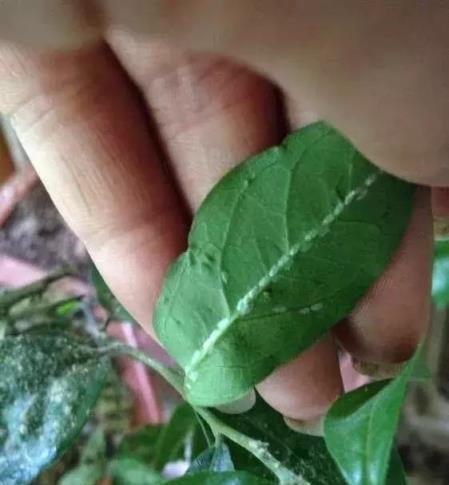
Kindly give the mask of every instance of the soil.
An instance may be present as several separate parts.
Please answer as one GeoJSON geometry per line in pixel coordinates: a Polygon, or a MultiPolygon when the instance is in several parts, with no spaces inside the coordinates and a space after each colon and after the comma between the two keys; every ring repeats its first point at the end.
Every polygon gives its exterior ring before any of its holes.
{"type": "Polygon", "coordinates": [[[0,230],[0,252],[23,260],[50,271],[59,268],[63,265],[68,265],[77,269],[84,273],[89,258],[82,244],[68,228],[57,211],[42,184],[38,183],[16,209],[6,223],[0,230]]]}

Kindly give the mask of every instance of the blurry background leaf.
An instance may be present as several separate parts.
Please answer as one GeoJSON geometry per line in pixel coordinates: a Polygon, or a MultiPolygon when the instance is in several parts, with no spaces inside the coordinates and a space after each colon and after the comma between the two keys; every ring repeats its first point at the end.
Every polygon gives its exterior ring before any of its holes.
{"type": "Polygon", "coordinates": [[[89,416],[109,373],[110,363],[107,357],[99,355],[95,348],[89,346],[88,342],[61,334],[34,334],[6,338],[0,341],[0,444],[0,484],[5,485],[25,484],[34,478],[72,445],[89,416]]]}
{"type": "Polygon", "coordinates": [[[122,458],[131,458],[149,464],[154,460],[157,443],[164,425],[145,425],[136,430],[125,435],[118,446],[117,453],[117,457],[122,458]]]}
{"type": "Polygon", "coordinates": [[[105,468],[102,464],[98,463],[91,464],[82,464],[78,466],[71,470],[63,476],[63,478],[59,481],[58,485],[96,485],[99,480],[104,476],[105,468]]]}
{"type": "Polygon", "coordinates": [[[435,303],[438,307],[443,307],[449,305],[449,241],[445,240],[435,241],[434,248],[433,273],[432,284],[432,296],[435,303]]]}
{"type": "Polygon", "coordinates": [[[220,441],[220,442],[204,451],[192,462],[186,474],[192,474],[201,471],[209,471],[218,472],[233,471],[234,467],[228,446],[224,442],[220,441]]]}
{"type": "Polygon", "coordinates": [[[269,482],[246,472],[227,472],[223,473],[201,472],[194,475],[187,475],[181,478],[169,481],[168,484],[175,485],[275,485],[275,482],[269,482]]]}
{"type": "Polygon", "coordinates": [[[162,470],[166,463],[184,458],[184,453],[188,438],[191,438],[194,430],[198,425],[196,416],[191,406],[185,403],[177,407],[168,423],[163,427],[159,435],[156,445],[154,458],[152,463],[156,470],[162,470]]]}
{"type": "Polygon", "coordinates": [[[112,477],[114,485],[152,485],[162,483],[164,482],[160,474],[156,472],[153,468],[138,460],[135,460],[131,458],[119,458],[112,461],[109,472],[112,477]]]}

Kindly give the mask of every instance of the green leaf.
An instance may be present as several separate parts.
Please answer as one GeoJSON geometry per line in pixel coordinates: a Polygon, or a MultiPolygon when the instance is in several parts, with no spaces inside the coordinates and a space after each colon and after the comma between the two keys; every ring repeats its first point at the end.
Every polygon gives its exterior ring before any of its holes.
{"type": "Polygon", "coordinates": [[[194,460],[188,469],[187,474],[191,474],[203,471],[224,472],[229,471],[233,471],[234,467],[228,446],[225,443],[221,442],[216,445],[207,449],[194,460]]]}
{"type": "Polygon", "coordinates": [[[90,435],[87,441],[83,447],[81,451],[80,462],[83,464],[88,464],[101,463],[105,462],[106,458],[106,438],[105,433],[103,429],[95,429],[90,435]]]}
{"type": "Polygon", "coordinates": [[[72,445],[88,417],[106,380],[110,367],[109,358],[99,355],[97,351],[85,342],[62,334],[48,335],[33,334],[6,338],[0,341],[0,444],[0,484],[5,485],[25,484],[34,478],[72,445]]]}
{"type": "Polygon", "coordinates": [[[386,485],[407,485],[407,482],[403,465],[401,458],[396,448],[393,448],[390,459],[389,467],[386,481],[386,485]]]}
{"type": "Polygon", "coordinates": [[[338,133],[323,123],[317,123],[289,136],[283,144],[251,158],[224,177],[210,193],[196,215],[189,238],[189,249],[173,265],[167,276],[155,312],[155,325],[160,341],[186,372],[185,390],[188,400],[196,405],[218,405],[243,397],[251,387],[317,340],[333,325],[346,316],[384,270],[401,239],[411,211],[414,187],[375,168],[338,133]]]}
{"type": "Polygon", "coordinates": [[[127,458],[120,458],[112,461],[110,468],[110,473],[113,479],[113,485],[152,485],[164,483],[161,476],[154,469],[138,460],[127,458]]]}
{"type": "Polygon", "coordinates": [[[183,452],[189,436],[191,436],[197,424],[197,419],[191,406],[186,403],[176,408],[169,422],[163,427],[156,445],[154,460],[153,465],[156,470],[162,470],[167,463],[183,457],[183,452]]]}
{"type": "Polygon", "coordinates": [[[103,477],[104,469],[103,465],[98,463],[92,464],[86,464],[80,465],[67,473],[66,473],[58,483],[58,485],[96,485],[99,480],[103,477]]]}
{"type": "Polygon", "coordinates": [[[198,456],[208,448],[211,446],[214,440],[208,427],[201,419],[198,415],[197,417],[198,423],[194,430],[192,434],[190,445],[191,449],[191,456],[196,457],[198,456]]]}
{"type": "Polygon", "coordinates": [[[155,456],[156,450],[157,442],[160,437],[162,429],[162,425],[148,425],[140,427],[137,431],[125,435],[119,445],[117,451],[117,456],[121,458],[131,458],[146,463],[151,463],[155,456]]]}
{"type": "Polygon", "coordinates": [[[381,485],[385,483],[394,438],[408,382],[413,373],[415,362],[419,360],[420,350],[418,350],[413,357],[396,378],[390,381],[381,381],[366,385],[339,398],[330,409],[325,419],[325,440],[329,451],[335,460],[349,485],[381,485]],[[342,439],[346,445],[342,447],[342,439]]]}
{"type": "Polygon", "coordinates": [[[92,263],[90,270],[92,282],[96,290],[98,301],[110,314],[110,316],[119,320],[130,322],[134,322],[134,318],[129,313],[119,302],[112,292],[95,266],[92,263]]]}
{"type": "Polygon", "coordinates": [[[274,482],[268,482],[250,474],[245,472],[228,472],[222,473],[202,472],[194,475],[187,475],[181,478],[169,481],[168,483],[174,485],[274,485],[274,482]]]}
{"type": "Polygon", "coordinates": [[[449,241],[445,240],[435,241],[434,250],[433,272],[432,283],[432,296],[435,303],[438,307],[446,307],[449,303],[449,241]]]}
{"type": "MultiPolygon", "coordinates": [[[[253,439],[266,444],[267,450],[295,475],[300,476],[314,485],[344,485],[345,483],[326,447],[323,438],[295,432],[286,425],[281,415],[259,398],[255,406],[248,412],[238,415],[228,415],[216,412],[220,419],[233,428],[253,439]]],[[[257,459],[251,454],[238,446],[228,442],[231,452],[231,456],[236,469],[243,469],[262,478],[274,481],[274,477],[268,469],[257,459]]]]}

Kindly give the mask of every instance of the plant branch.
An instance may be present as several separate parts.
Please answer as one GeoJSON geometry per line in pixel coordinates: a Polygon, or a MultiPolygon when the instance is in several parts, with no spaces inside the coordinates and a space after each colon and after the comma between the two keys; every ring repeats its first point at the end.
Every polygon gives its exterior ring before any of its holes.
{"type": "MultiPolygon", "coordinates": [[[[206,408],[193,406],[195,412],[208,423],[215,436],[222,435],[245,449],[261,461],[266,467],[272,471],[282,485],[310,485],[310,483],[301,476],[295,474],[270,453],[267,443],[251,438],[244,434],[229,426],[218,418],[212,411],[206,408]]],[[[184,399],[183,376],[175,369],[167,367],[158,361],[153,359],[144,352],[140,350],[122,343],[117,340],[107,336],[102,336],[102,342],[107,344],[99,349],[101,352],[125,355],[141,362],[145,365],[158,373],[178,391],[184,399]]]]}
{"type": "Polygon", "coordinates": [[[159,374],[180,393],[183,398],[185,398],[183,390],[183,379],[181,374],[175,369],[171,368],[152,358],[144,352],[138,349],[123,343],[116,339],[102,335],[99,343],[104,345],[99,347],[99,351],[111,354],[125,355],[134,359],[142,363],[159,374]]]}
{"type": "Polygon", "coordinates": [[[51,284],[65,277],[72,275],[74,273],[70,269],[64,268],[34,283],[21,287],[17,289],[7,290],[0,294],[0,312],[5,312],[12,306],[24,299],[34,296],[43,294],[51,284]]]}
{"type": "Polygon", "coordinates": [[[301,476],[298,476],[285,466],[275,457],[271,454],[268,448],[268,444],[262,441],[253,439],[229,426],[219,419],[213,412],[206,408],[199,407],[195,407],[195,411],[204,419],[215,432],[222,435],[248,451],[263,463],[278,479],[280,484],[285,485],[310,485],[310,483],[301,476]]]}

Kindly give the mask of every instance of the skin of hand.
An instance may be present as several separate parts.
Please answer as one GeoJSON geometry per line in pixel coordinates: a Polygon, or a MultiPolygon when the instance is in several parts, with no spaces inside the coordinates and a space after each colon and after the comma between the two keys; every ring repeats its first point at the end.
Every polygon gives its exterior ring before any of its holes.
{"type": "MultiPolygon", "coordinates": [[[[329,121],[347,136],[374,163],[393,174],[425,186],[433,186],[438,216],[448,217],[449,153],[449,7],[444,2],[409,0],[365,2],[358,0],[245,0],[131,0],[75,1],[37,0],[25,8],[20,2],[5,0],[0,7],[0,110],[8,114],[36,169],[61,213],[83,242],[114,292],[146,329],[151,333],[150,317],[165,271],[172,260],[184,249],[191,215],[216,181],[242,159],[280,141],[286,133],[316,117],[329,121]]],[[[429,320],[432,223],[429,187],[417,190],[414,214],[403,241],[387,270],[352,313],[331,334],[256,386],[262,397],[285,416],[298,420],[312,420],[323,414],[343,388],[336,353],[336,339],[357,359],[372,363],[397,363],[410,357],[429,320]]]]}

